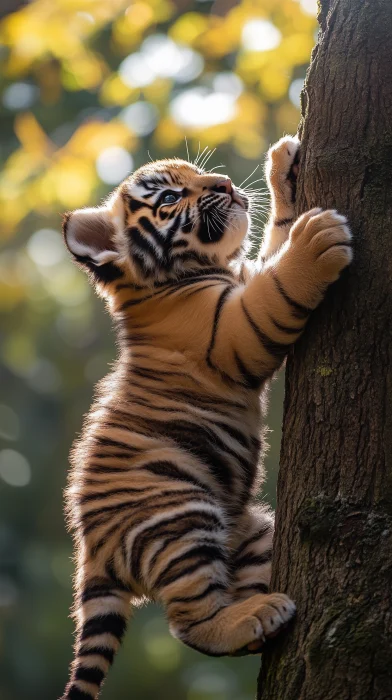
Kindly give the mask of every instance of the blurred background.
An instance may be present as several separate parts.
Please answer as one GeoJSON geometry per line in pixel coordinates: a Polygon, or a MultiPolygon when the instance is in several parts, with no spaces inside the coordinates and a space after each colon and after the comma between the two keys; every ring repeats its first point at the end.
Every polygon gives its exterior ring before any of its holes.
{"type": "MultiPolygon", "coordinates": [[[[94,383],[105,374],[116,353],[110,320],[82,273],[68,259],[60,233],[61,212],[97,202],[134,169],[150,158],[186,155],[186,136],[191,158],[206,147],[214,150],[208,167],[225,164],[223,170],[238,184],[263,162],[265,150],[284,133],[295,133],[299,117],[299,97],[316,32],[316,0],[31,0],[2,0],[0,8],[0,157],[2,173],[0,177],[0,312],[1,330],[0,373],[0,700],[55,700],[63,691],[72,650],[72,623],[68,615],[72,597],[72,542],[63,522],[62,495],[67,473],[67,454],[91,400],[94,383]]],[[[251,700],[255,693],[260,657],[225,660],[208,659],[184,647],[170,637],[162,612],[151,605],[137,612],[102,694],[103,700],[125,698],[175,700],[251,700]]],[[[273,383],[268,420],[271,447],[266,461],[269,475],[262,494],[274,505],[284,385],[281,376],[273,383]]],[[[248,180],[264,189],[262,166],[248,180]]]]}

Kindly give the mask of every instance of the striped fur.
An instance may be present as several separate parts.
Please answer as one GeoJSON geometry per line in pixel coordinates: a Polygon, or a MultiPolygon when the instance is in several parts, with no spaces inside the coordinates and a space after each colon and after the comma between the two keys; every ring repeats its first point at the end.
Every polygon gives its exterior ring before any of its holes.
{"type": "Polygon", "coordinates": [[[114,371],[100,383],[80,439],[72,451],[72,468],[67,495],[67,509],[76,544],[75,617],[77,630],[75,656],[63,700],[95,700],[124,634],[132,607],[145,598],[162,602],[172,634],[190,646],[212,656],[258,652],[267,636],[273,636],[292,616],[296,607],[284,594],[268,592],[273,532],[273,515],[254,499],[262,476],[259,460],[262,450],[261,424],[264,390],[271,375],[277,370],[328,286],[351,259],[350,238],[345,219],[334,212],[311,211],[293,224],[293,189],[298,143],[288,136],[270,152],[268,171],[273,206],[258,264],[247,263],[242,252],[250,220],[246,194],[233,188],[230,180],[181,161],[163,161],[145,166],[119,187],[103,208],[81,210],[65,217],[64,239],[78,264],[88,271],[99,293],[105,297],[118,330],[120,353],[114,371]]]}

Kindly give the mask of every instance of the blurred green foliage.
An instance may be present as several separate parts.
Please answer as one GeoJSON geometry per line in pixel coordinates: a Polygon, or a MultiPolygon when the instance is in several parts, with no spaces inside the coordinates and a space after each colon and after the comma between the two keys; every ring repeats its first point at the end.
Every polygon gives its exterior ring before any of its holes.
{"type": "MultiPolygon", "coordinates": [[[[26,5],[15,0],[10,15],[0,8],[1,117],[0,236],[0,310],[1,316],[0,397],[0,696],[2,700],[54,700],[62,691],[71,654],[72,626],[68,613],[72,595],[72,548],[62,514],[62,490],[65,484],[68,450],[91,400],[94,382],[105,374],[116,353],[109,319],[82,274],[69,261],[60,236],[60,212],[75,207],[96,203],[134,168],[151,158],[186,154],[185,136],[192,157],[206,147],[217,148],[208,165],[226,164],[224,169],[238,184],[263,160],[264,151],[285,132],[295,132],[298,121],[299,94],[315,36],[315,0],[133,0],[33,0],[26,5]]],[[[103,698],[154,698],[188,700],[249,700],[254,696],[259,657],[227,660],[206,659],[170,638],[162,612],[151,605],[137,612],[103,693],[103,698]]],[[[275,383],[268,421],[273,430],[267,463],[269,475],[264,494],[273,504],[280,433],[282,377],[275,383]]],[[[263,186],[261,167],[251,179],[263,186]]]]}

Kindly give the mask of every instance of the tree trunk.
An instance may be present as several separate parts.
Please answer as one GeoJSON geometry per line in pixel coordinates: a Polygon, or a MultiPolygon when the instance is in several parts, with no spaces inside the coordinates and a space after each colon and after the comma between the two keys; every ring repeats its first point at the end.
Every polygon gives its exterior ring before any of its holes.
{"type": "Polygon", "coordinates": [[[287,592],[297,602],[297,618],[292,627],[268,646],[262,662],[258,700],[392,700],[392,242],[392,0],[321,0],[319,18],[321,30],[306,82],[303,107],[301,167],[298,185],[298,212],[314,207],[334,208],[347,215],[354,235],[354,262],[314,314],[287,362],[285,410],[278,492],[277,524],[273,570],[273,589],[287,592]]]}

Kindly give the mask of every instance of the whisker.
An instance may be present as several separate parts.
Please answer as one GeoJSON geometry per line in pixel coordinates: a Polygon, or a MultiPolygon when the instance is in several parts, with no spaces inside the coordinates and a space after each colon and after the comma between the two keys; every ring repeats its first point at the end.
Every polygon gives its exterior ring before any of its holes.
{"type": "Polygon", "coordinates": [[[189,150],[188,145],[187,138],[188,137],[184,136],[186,148],[187,154],[187,161],[190,162],[189,157],[189,150]]]}
{"type": "Polygon", "coordinates": [[[251,187],[256,183],[261,181],[265,181],[265,178],[263,177],[255,180],[251,183],[250,182],[248,186],[247,184],[247,188],[250,187],[251,187]]]}
{"type": "Polygon", "coordinates": [[[193,163],[196,167],[198,159],[201,145],[199,140],[199,142],[198,149],[196,157],[193,163]]]}
{"type": "Polygon", "coordinates": [[[219,164],[221,165],[214,166],[212,170],[206,171],[207,172],[210,174],[214,174],[214,170],[218,169],[219,168],[226,167],[225,164],[219,164]]]}
{"type": "Polygon", "coordinates": [[[216,147],[209,152],[203,160],[201,165],[202,169],[204,169],[207,163],[216,150],[216,147]]]}
{"type": "Polygon", "coordinates": [[[238,186],[241,188],[245,182],[251,178],[252,176],[257,170],[260,166],[260,164],[258,164],[249,176],[243,180],[243,182],[238,186]]]}
{"type": "Polygon", "coordinates": [[[195,166],[196,164],[199,168],[200,167],[199,162],[202,158],[205,153],[206,149],[208,152],[208,147],[206,146],[197,158],[195,162],[195,166]]]}

